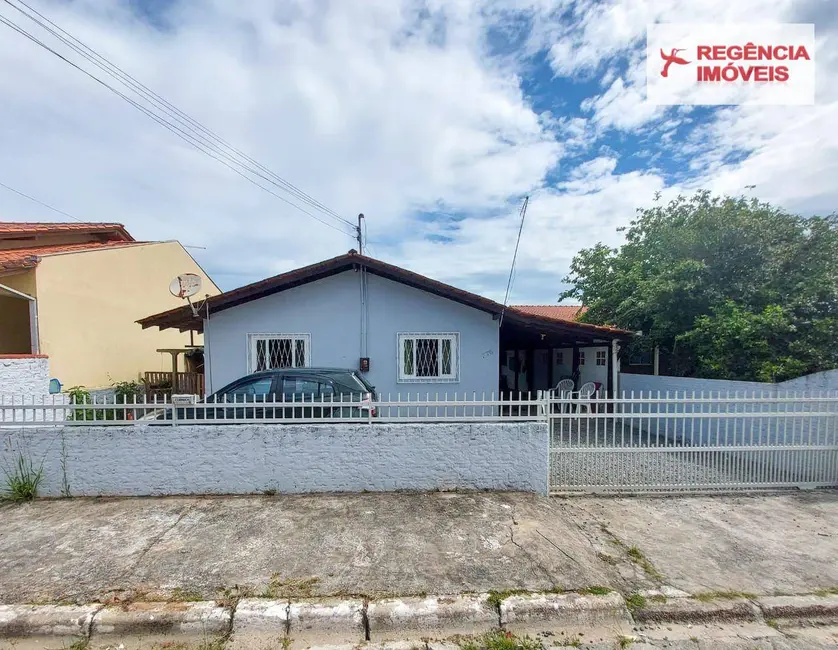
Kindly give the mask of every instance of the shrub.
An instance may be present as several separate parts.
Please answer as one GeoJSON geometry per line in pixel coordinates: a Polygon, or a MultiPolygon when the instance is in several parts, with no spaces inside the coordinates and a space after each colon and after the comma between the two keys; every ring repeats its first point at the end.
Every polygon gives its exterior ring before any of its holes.
{"type": "Polygon", "coordinates": [[[17,502],[30,501],[36,498],[38,489],[43,477],[43,469],[41,465],[36,469],[31,460],[19,454],[16,465],[10,470],[5,469],[6,479],[6,491],[5,498],[12,501],[17,502]]]}

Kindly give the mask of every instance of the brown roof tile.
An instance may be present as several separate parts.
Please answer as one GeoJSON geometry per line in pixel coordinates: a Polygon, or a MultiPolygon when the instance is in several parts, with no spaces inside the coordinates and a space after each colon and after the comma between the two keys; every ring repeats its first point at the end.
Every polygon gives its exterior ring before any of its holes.
{"type": "Polygon", "coordinates": [[[124,241],[134,241],[133,237],[128,233],[123,224],[118,223],[76,222],[0,222],[0,239],[5,235],[18,236],[37,235],[63,233],[90,233],[103,234],[112,233],[124,241]]]}
{"type": "Polygon", "coordinates": [[[0,250],[0,271],[4,271],[31,268],[36,267],[41,257],[64,253],[69,253],[102,249],[110,249],[146,243],[133,241],[111,241],[109,242],[90,242],[74,244],[31,247],[6,250],[0,250]]]}
{"type": "Polygon", "coordinates": [[[559,320],[568,321],[575,321],[583,314],[587,311],[587,307],[580,305],[511,305],[511,307],[518,311],[526,314],[559,320]]]}

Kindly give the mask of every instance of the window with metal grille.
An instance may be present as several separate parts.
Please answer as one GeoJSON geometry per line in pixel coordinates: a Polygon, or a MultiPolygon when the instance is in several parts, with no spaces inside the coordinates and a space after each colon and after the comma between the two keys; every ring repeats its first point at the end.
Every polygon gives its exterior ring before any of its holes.
{"type": "Polygon", "coordinates": [[[598,350],[600,351],[596,351],[596,366],[603,366],[607,365],[607,352],[602,350],[598,350]]]}
{"type": "Polygon", "coordinates": [[[275,368],[302,367],[310,366],[310,334],[249,334],[249,351],[248,368],[249,372],[256,372],[275,368]]]}
{"type": "Polygon", "coordinates": [[[398,338],[398,382],[403,383],[440,382],[459,382],[459,333],[399,333],[398,338]]]}

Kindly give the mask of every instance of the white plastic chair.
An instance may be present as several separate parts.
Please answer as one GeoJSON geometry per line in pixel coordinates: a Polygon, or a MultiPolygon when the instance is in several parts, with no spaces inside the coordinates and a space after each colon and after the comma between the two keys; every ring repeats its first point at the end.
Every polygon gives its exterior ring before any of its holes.
{"type": "Polygon", "coordinates": [[[578,413],[584,408],[587,413],[591,413],[592,397],[597,391],[596,382],[586,382],[580,386],[579,390],[574,394],[578,396],[576,403],[578,413]]]}
{"type": "MultiPolygon", "coordinates": [[[[572,395],[575,384],[573,379],[567,378],[559,381],[554,390],[556,397],[561,400],[568,399],[572,395]]],[[[565,408],[570,409],[569,403],[559,403],[560,412],[565,412],[565,408]]]]}

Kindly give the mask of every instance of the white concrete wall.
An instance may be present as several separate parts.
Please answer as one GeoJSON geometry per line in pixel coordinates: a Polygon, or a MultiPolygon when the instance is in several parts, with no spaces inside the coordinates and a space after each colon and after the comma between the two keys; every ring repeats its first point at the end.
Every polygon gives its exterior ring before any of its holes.
{"type": "Polygon", "coordinates": [[[24,395],[28,398],[34,396],[38,397],[49,394],[49,382],[50,378],[49,359],[43,355],[0,355],[0,395],[7,396],[13,395],[19,398],[24,395]]]}
{"type": "Polygon", "coordinates": [[[811,374],[776,384],[779,394],[784,394],[785,391],[796,392],[804,391],[811,394],[817,394],[821,392],[833,394],[838,393],[838,369],[835,369],[811,374]]]}
{"type": "Polygon", "coordinates": [[[510,490],[548,493],[549,440],[547,423],[526,423],[247,425],[122,426],[102,427],[76,426],[30,427],[0,430],[0,467],[11,467],[21,453],[39,467],[43,462],[44,479],[40,492],[41,496],[60,496],[66,483],[72,496],[130,496],[184,494],[246,494],[273,491],[283,493],[418,490],[510,490]]]}
{"type": "Polygon", "coordinates": [[[799,394],[806,393],[816,395],[821,392],[832,395],[838,394],[838,369],[815,373],[779,383],[771,383],[724,380],[684,377],[644,375],[625,373],[620,373],[620,390],[628,394],[634,391],[636,396],[642,391],[656,396],[659,390],[663,397],[668,390],[673,398],[678,391],[679,397],[685,393],[690,396],[694,391],[697,396],[704,392],[708,397],[711,392],[715,395],[721,392],[721,396],[740,394],[774,396],[785,395],[786,391],[799,394]]]}
{"type": "Polygon", "coordinates": [[[694,391],[697,397],[703,392],[707,394],[711,392],[715,395],[721,393],[724,397],[728,392],[732,396],[738,392],[740,396],[746,393],[750,396],[755,392],[758,396],[763,393],[767,396],[773,396],[775,384],[767,383],[668,376],[643,375],[628,373],[619,373],[620,391],[628,396],[633,391],[637,397],[641,391],[647,395],[651,392],[656,398],[659,391],[662,397],[668,392],[673,399],[678,392],[678,397],[691,396],[694,391]]]}

